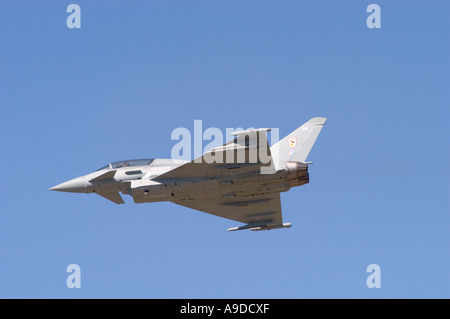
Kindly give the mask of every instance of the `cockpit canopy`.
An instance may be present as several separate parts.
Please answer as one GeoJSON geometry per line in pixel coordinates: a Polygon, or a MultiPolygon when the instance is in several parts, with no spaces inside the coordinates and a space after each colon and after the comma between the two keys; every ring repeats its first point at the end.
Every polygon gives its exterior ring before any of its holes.
{"type": "Polygon", "coordinates": [[[111,167],[113,169],[124,167],[142,166],[146,165],[150,165],[154,160],[155,159],[137,159],[133,160],[128,160],[115,162],[104,166],[97,170],[98,171],[105,169],[107,169],[111,167]]]}

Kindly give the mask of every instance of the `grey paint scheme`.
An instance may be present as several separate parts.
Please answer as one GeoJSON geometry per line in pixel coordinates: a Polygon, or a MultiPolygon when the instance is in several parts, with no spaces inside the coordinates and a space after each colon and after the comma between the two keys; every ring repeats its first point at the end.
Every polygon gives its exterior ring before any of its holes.
{"type": "Polygon", "coordinates": [[[143,165],[113,168],[111,164],[105,168],[71,180],[50,188],[50,190],[80,193],[96,193],[117,204],[123,204],[124,200],[119,193],[131,195],[135,203],[142,203],[168,201],[217,216],[241,222],[246,225],[227,229],[232,230],[248,229],[253,230],[266,230],[291,227],[291,223],[283,223],[281,209],[280,192],[288,191],[291,187],[303,185],[309,182],[308,165],[305,161],[327,118],[313,118],[270,148],[266,136],[267,129],[234,132],[236,138],[220,147],[215,148],[192,161],[165,159],[154,159],[150,165],[143,165]]]}

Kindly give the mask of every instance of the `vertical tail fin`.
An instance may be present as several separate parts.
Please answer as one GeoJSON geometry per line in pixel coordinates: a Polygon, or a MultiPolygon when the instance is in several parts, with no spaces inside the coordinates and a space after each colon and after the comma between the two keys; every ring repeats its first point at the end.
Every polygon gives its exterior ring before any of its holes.
{"type": "Polygon", "coordinates": [[[322,117],[317,117],[311,119],[271,147],[271,151],[274,164],[277,170],[282,169],[287,161],[305,162],[307,157],[321,130],[327,119],[322,117]]]}

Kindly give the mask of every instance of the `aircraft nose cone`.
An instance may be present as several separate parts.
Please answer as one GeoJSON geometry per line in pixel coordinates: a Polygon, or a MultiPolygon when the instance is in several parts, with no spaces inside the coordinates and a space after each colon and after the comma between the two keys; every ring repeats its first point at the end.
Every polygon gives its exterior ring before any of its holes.
{"type": "Polygon", "coordinates": [[[85,191],[84,188],[84,178],[80,177],[65,182],[55,186],[49,189],[49,190],[66,192],[70,192],[81,193],[85,191]]]}

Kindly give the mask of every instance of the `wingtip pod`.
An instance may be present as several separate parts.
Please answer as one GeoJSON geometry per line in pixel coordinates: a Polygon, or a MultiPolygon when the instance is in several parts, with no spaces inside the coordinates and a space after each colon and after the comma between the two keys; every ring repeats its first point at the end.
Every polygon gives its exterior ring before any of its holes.
{"type": "Polygon", "coordinates": [[[267,226],[263,226],[259,227],[250,228],[251,231],[255,231],[268,230],[284,228],[289,228],[293,225],[290,223],[284,223],[280,225],[267,226]]]}
{"type": "Polygon", "coordinates": [[[270,225],[254,226],[254,227],[247,225],[239,227],[233,227],[226,230],[230,231],[234,231],[248,229],[251,231],[255,231],[268,230],[283,228],[289,228],[293,225],[290,223],[282,223],[284,224],[276,225],[270,225]]]}

